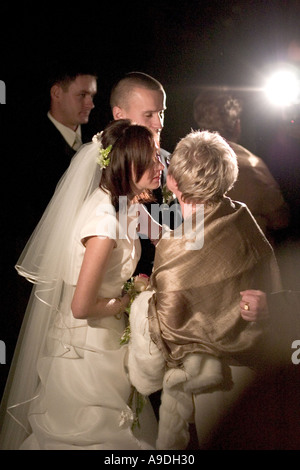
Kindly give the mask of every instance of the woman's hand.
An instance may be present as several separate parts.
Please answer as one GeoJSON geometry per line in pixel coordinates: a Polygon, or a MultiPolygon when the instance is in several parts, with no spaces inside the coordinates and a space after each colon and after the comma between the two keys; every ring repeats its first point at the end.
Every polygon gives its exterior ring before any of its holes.
{"type": "Polygon", "coordinates": [[[259,290],[247,290],[240,292],[242,298],[240,304],[240,313],[242,317],[245,321],[250,321],[256,322],[267,319],[269,316],[267,301],[267,297],[265,293],[259,290]]]}

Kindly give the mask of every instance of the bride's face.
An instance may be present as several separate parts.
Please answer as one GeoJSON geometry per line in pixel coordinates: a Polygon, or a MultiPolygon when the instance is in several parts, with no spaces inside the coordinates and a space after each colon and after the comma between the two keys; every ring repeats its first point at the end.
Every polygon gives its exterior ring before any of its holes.
{"type": "Polygon", "coordinates": [[[153,162],[151,166],[146,170],[138,182],[134,181],[137,189],[137,193],[139,193],[146,189],[150,189],[151,190],[156,189],[160,186],[161,176],[162,170],[164,169],[164,165],[161,161],[160,155],[157,149],[153,153],[153,162]]]}

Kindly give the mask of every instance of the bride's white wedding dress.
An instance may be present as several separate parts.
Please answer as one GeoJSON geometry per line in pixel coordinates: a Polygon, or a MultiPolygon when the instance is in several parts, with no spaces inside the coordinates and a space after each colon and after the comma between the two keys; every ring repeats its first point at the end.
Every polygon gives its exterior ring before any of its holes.
{"type": "MultiPolygon", "coordinates": [[[[120,346],[120,339],[125,327],[125,317],[107,317],[99,320],[87,321],[74,319],[70,307],[70,302],[78,276],[84,253],[84,239],[90,236],[110,236],[117,218],[109,213],[111,205],[108,196],[97,188],[83,209],[70,246],[70,266],[65,275],[65,285],[59,312],[49,331],[47,339],[50,353],[38,360],[38,372],[40,379],[40,385],[35,398],[31,401],[28,416],[32,432],[21,445],[21,449],[38,450],[95,450],[154,449],[157,432],[157,424],[150,402],[146,404],[140,417],[140,428],[131,429],[133,413],[127,404],[132,388],[127,371],[127,346],[120,346]]],[[[116,244],[98,295],[108,298],[119,296],[124,282],[131,277],[140,256],[140,243],[138,237],[135,241],[127,236],[122,239],[116,239],[116,244]]],[[[134,223],[134,219],[128,218],[128,223],[134,223]]]]}

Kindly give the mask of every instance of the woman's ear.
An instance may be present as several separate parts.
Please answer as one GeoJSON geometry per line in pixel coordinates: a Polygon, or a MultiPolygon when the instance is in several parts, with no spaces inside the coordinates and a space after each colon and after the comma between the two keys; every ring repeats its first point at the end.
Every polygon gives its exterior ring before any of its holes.
{"type": "Polygon", "coordinates": [[[176,180],[169,174],[167,174],[167,186],[171,192],[172,191],[174,194],[177,190],[178,192],[178,186],[176,180]]]}

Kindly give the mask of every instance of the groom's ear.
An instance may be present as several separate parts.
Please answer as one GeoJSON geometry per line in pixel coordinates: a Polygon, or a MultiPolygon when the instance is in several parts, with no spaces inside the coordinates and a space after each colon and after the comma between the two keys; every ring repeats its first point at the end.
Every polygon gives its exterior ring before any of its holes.
{"type": "Polygon", "coordinates": [[[112,112],[114,120],[116,120],[125,119],[126,117],[124,110],[118,106],[114,106],[112,110],[112,112]]]}

